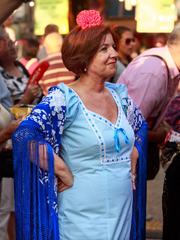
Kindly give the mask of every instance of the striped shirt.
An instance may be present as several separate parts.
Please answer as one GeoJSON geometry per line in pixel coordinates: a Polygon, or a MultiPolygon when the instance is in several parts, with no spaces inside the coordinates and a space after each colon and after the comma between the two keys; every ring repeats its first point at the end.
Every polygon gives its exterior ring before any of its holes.
{"type": "Polygon", "coordinates": [[[61,53],[54,53],[56,54],[51,54],[47,57],[42,60],[44,61],[48,61],[50,66],[49,67],[46,71],[43,76],[39,82],[39,84],[41,87],[44,95],[47,95],[48,91],[49,88],[63,82],[63,83],[68,84],[74,81],[75,79],[75,74],[71,72],[65,67],[63,62],[62,60],[61,53]]]}

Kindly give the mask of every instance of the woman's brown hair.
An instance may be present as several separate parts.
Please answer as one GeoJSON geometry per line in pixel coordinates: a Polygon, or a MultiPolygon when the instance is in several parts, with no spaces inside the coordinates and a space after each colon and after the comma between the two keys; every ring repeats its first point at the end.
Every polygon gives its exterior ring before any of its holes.
{"type": "Polygon", "coordinates": [[[99,47],[102,40],[105,35],[109,33],[112,34],[112,35],[116,45],[117,41],[117,40],[110,28],[109,26],[99,25],[101,26],[96,26],[85,29],[82,29],[78,26],[73,29],[65,38],[62,47],[62,58],[65,65],[67,69],[73,72],[78,75],[80,75],[85,72],[93,58],[97,52],[99,47]]]}

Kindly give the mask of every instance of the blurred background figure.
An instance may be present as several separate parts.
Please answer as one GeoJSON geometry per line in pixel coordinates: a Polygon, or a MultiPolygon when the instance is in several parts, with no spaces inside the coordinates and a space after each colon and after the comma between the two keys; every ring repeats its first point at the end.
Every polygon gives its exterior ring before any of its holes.
{"type": "Polygon", "coordinates": [[[14,29],[12,27],[13,21],[13,17],[11,14],[4,22],[3,24],[5,28],[5,29],[9,36],[12,41],[15,41],[16,39],[16,35],[14,29]]]}
{"type": "Polygon", "coordinates": [[[66,84],[68,84],[74,81],[75,79],[75,74],[69,71],[64,65],[61,54],[61,49],[63,41],[62,37],[59,33],[55,32],[49,34],[45,37],[43,45],[44,45],[47,55],[47,57],[42,60],[49,61],[47,62],[51,65],[49,67],[44,74],[42,78],[39,82],[39,84],[41,87],[44,95],[47,95],[48,91],[49,88],[58,84],[62,82],[66,84]]]}
{"type": "MultiPolygon", "coordinates": [[[[167,110],[167,106],[177,93],[180,77],[179,68],[180,70],[180,59],[179,55],[180,49],[180,27],[175,27],[173,31],[169,35],[168,40],[166,45],[162,47],[155,47],[147,50],[133,60],[124,71],[117,82],[127,84],[129,94],[140,108],[143,114],[149,125],[148,154],[148,167],[147,176],[148,180],[153,180],[158,172],[159,168],[159,146],[163,143],[167,133],[170,129],[163,122],[165,114],[167,110]]],[[[179,239],[177,238],[168,238],[171,239],[179,239]]]]}
{"type": "Polygon", "coordinates": [[[9,0],[1,0],[0,16],[0,24],[2,24],[4,20],[6,20],[13,11],[17,8],[24,2],[26,1],[24,0],[13,0],[15,1],[9,0]]]}
{"type": "Polygon", "coordinates": [[[168,36],[166,35],[168,34],[163,33],[159,33],[155,35],[153,41],[153,46],[156,47],[162,47],[166,45],[168,36]]]}
{"type": "Polygon", "coordinates": [[[23,40],[24,44],[23,42],[22,52],[22,56],[19,61],[23,64],[28,71],[30,75],[31,75],[34,70],[37,66],[39,61],[37,57],[37,55],[39,48],[39,40],[34,37],[28,37],[30,38],[26,38],[23,40]]]}
{"type": "Polygon", "coordinates": [[[161,150],[161,158],[162,164],[165,170],[165,174],[163,192],[162,202],[163,210],[163,240],[180,239],[179,223],[180,211],[180,187],[179,189],[180,183],[180,173],[179,175],[180,169],[180,92],[173,100],[169,106],[165,118],[166,122],[171,128],[171,129],[166,138],[166,140],[161,150]]]}
{"type": "Polygon", "coordinates": [[[17,59],[17,55],[16,50],[14,43],[9,37],[9,36],[5,31],[5,29],[1,28],[0,45],[0,74],[1,78],[3,78],[6,84],[7,85],[13,99],[14,103],[15,104],[20,101],[20,100],[25,89],[28,81],[29,75],[27,71],[25,69],[16,59],[17,59]]]}
{"type": "Polygon", "coordinates": [[[55,24],[49,24],[45,27],[44,32],[44,36],[45,38],[48,34],[56,32],[59,33],[59,27],[55,24]]]}
{"type": "Polygon", "coordinates": [[[38,59],[42,59],[46,57],[47,57],[47,53],[45,48],[44,45],[44,40],[47,35],[53,33],[59,33],[59,27],[55,24],[49,24],[45,27],[44,32],[44,33],[40,39],[40,45],[39,50],[37,54],[38,59]]]}
{"type": "Polygon", "coordinates": [[[133,52],[131,54],[131,59],[133,59],[139,55],[142,51],[142,44],[140,38],[137,33],[134,33],[134,37],[133,52]]]}
{"type": "Polygon", "coordinates": [[[135,48],[135,40],[132,30],[127,27],[117,25],[119,26],[114,26],[113,25],[112,30],[115,34],[117,38],[118,46],[117,45],[118,53],[118,60],[116,64],[117,66],[116,72],[114,76],[110,80],[110,82],[112,82],[116,83],[122,73],[127,66],[131,61],[133,57],[137,56],[138,55],[134,52],[135,48]],[[136,54],[132,56],[133,53],[135,53],[136,54]]]}
{"type": "Polygon", "coordinates": [[[118,50],[119,57],[119,61],[126,67],[131,61],[132,59],[131,54],[132,54],[134,50],[135,40],[134,35],[131,29],[127,27],[123,26],[115,26],[113,29],[114,33],[116,34],[119,41],[118,50]]]}
{"type": "MultiPolygon", "coordinates": [[[[6,109],[10,111],[10,109],[14,104],[23,103],[27,103],[28,104],[33,102],[39,92],[39,86],[30,86],[27,88],[29,78],[29,74],[22,64],[16,60],[17,58],[16,49],[14,43],[10,38],[4,28],[0,25],[0,104],[6,109]]],[[[0,209],[0,240],[4,240],[8,239],[8,232],[9,234],[9,240],[15,240],[14,219],[14,207],[13,182],[13,178],[3,178],[1,186],[0,209]],[[10,227],[9,232],[8,229],[9,225],[10,227]]],[[[11,141],[8,140],[13,132],[18,125],[20,120],[14,122],[10,120],[5,126],[0,129],[0,161],[5,161],[11,159],[12,152],[12,148],[11,141]],[[4,156],[8,156],[7,160],[4,156]]],[[[1,115],[2,118],[2,112],[1,115]]]]}

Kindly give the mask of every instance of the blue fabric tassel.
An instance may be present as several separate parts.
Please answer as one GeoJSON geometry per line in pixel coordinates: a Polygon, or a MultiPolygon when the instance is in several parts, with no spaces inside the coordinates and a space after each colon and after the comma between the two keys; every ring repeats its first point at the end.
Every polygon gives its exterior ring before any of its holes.
{"type": "Polygon", "coordinates": [[[120,152],[120,147],[119,134],[121,134],[123,138],[125,143],[128,144],[129,144],[129,140],[124,129],[122,128],[117,128],[119,129],[115,129],[114,139],[115,143],[115,147],[117,152],[120,152]]]}

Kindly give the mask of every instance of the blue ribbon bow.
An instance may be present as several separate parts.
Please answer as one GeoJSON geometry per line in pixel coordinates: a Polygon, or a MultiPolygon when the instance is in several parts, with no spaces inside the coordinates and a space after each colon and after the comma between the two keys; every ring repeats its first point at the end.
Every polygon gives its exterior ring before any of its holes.
{"type": "Polygon", "coordinates": [[[117,152],[120,152],[120,147],[119,134],[121,134],[124,139],[125,143],[128,144],[129,144],[129,140],[124,129],[122,128],[117,128],[119,129],[115,129],[114,139],[115,143],[115,147],[117,152]]]}

